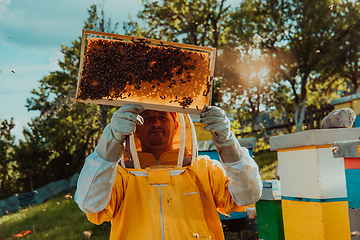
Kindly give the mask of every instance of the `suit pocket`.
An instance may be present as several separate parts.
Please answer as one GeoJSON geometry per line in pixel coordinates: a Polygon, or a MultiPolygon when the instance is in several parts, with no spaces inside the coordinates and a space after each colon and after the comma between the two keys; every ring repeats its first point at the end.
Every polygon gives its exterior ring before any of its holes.
{"type": "Polygon", "coordinates": [[[196,239],[210,239],[210,234],[205,217],[204,210],[202,202],[203,195],[196,186],[191,186],[184,189],[183,194],[183,201],[188,229],[189,234],[196,239]]]}

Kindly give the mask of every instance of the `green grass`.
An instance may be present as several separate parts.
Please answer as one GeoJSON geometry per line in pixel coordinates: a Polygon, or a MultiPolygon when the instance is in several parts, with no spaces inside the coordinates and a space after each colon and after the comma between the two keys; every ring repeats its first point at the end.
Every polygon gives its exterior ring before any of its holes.
{"type": "Polygon", "coordinates": [[[86,239],[83,231],[92,231],[91,240],[109,240],[110,223],[105,223],[102,225],[94,225],[87,220],[86,216],[78,207],[73,199],[66,199],[63,195],[47,201],[41,204],[23,209],[11,214],[5,215],[0,218],[0,240],[6,240],[11,239],[13,235],[19,233],[23,230],[30,230],[32,233],[21,238],[25,240],[33,239],[40,240],[69,240],[67,239],[75,240],[86,239]]]}
{"type": "Polygon", "coordinates": [[[275,179],[275,168],[278,162],[277,159],[277,152],[269,151],[260,151],[256,153],[254,153],[254,159],[258,165],[261,173],[261,179],[264,180],[270,180],[275,179]]]}
{"type": "Polygon", "coordinates": [[[236,232],[225,232],[225,240],[239,240],[241,235],[241,239],[244,240],[257,240],[257,233],[250,232],[246,230],[244,230],[240,233],[236,232]]]}
{"type": "MultiPolygon", "coordinates": [[[[84,231],[91,231],[92,233],[90,240],[108,240],[110,236],[110,223],[105,223],[101,225],[94,225],[87,220],[86,216],[78,207],[74,200],[64,198],[65,194],[64,195],[51,199],[46,202],[20,210],[18,212],[5,215],[0,218],[0,240],[20,239],[12,236],[24,230],[29,230],[33,233],[20,238],[26,240],[34,239],[39,240],[82,240],[87,239],[84,234],[84,231]]],[[[225,240],[232,240],[239,239],[239,233],[225,232],[225,240]]],[[[256,234],[244,231],[243,236],[243,240],[251,240],[255,239],[256,234]]]]}

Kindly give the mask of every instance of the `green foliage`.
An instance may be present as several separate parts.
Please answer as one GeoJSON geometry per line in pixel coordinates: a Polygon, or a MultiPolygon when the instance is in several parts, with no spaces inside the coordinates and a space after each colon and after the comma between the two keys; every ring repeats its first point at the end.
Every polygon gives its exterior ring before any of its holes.
{"type": "MultiPolygon", "coordinates": [[[[181,42],[194,45],[217,47],[226,42],[226,36],[228,29],[226,23],[227,23],[230,11],[230,6],[226,4],[226,0],[219,1],[215,0],[202,1],[200,0],[191,1],[187,0],[171,0],[153,1],[143,0],[144,9],[138,13],[138,18],[145,22],[146,37],[161,39],[169,41],[181,42]]],[[[128,30],[127,33],[136,33],[137,25],[132,24],[133,28],[128,30]]],[[[143,30],[143,34],[145,34],[144,29],[143,30]]]]}
{"type": "MultiPolygon", "coordinates": [[[[22,176],[19,180],[25,183],[30,177],[30,182],[34,181],[30,188],[35,188],[40,187],[49,182],[59,180],[70,176],[79,171],[82,164],[86,156],[92,149],[100,127],[99,120],[98,106],[87,104],[73,102],[71,98],[75,96],[75,92],[77,80],[77,74],[80,54],[79,53],[80,45],[79,41],[74,41],[71,47],[62,46],[62,51],[64,54],[64,60],[59,63],[63,71],[52,72],[41,80],[39,90],[33,90],[34,97],[28,100],[28,110],[40,110],[40,116],[35,118],[33,122],[29,124],[30,129],[24,131],[25,141],[21,141],[17,149],[16,158],[18,162],[18,169],[22,176]],[[36,174],[36,180],[33,179],[36,174]]],[[[33,190],[28,188],[24,186],[26,191],[33,190]]]]}
{"type": "MultiPolygon", "coordinates": [[[[352,67],[352,74],[346,74],[346,82],[359,78],[355,73],[358,67],[341,57],[348,55],[354,64],[357,60],[359,46],[354,37],[350,42],[349,35],[358,32],[358,8],[354,2],[345,0],[329,1],[288,0],[284,1],[260,0],[243,0],[238,8],[233,9],[224,1],[194,1],[182,0],[172,1],[164,0],[162,1],[143,1],[144,9],[137,15],[144,23],[144,28],[132,20],[124,25],[126,34],[135,35],[199,45],[210,46],[218,48],[216,64],[216,78],[214,83],[212,104],[221,106],[229,111],[236,112],[242,123],[250,121],[253,129],[260,113],[266,109],[276,118],[281,118],[285,111],[294,120],[299,131],[303,121],[306,106],[318,103],[314,98],[308,98],[314,88],[310,85],[320,82],[320,74],[326,75],[323,69],[331,65],[335,69],[344,69],[339,63],[348,63],[348,68],[352,67]]],[[[320,88],[318,94],[322,96],[331,94],[324,88],[320,88]]],[[[326,78],[323,82],[325,86],[337,86],[328,83],[333,79],[326,78]]],[[[327,103],[335,96],[322,97],[327,103]]],[[[334,72],[325,70],[330,73],[334,76],[334,72]]]]}
{"type": "Polygon", "coordinates": [[[270,180],[275,179],[275,168],[278,162],[277,159],[277,152],[272,152],[268,150],[264,151],[259,151],[254,153],[254,159],[258,165],[261,175],[261,179],[264,180],[270,180]]]}
{"type": "MultiPolygon", "coordinates": [[[[15,171],[17,175],[16,183],[17,187],[13,189],[9,194],[26,192],[43,186],[52,181],[60,180],[71,176],[79,172],[87,155],[93,151],[102,129],[102,125],[106,125],[108,117],[108,107],[74,102],[72,98],[75,97],[80,59],[81,37],[73,41],[71,46],[62,45],[61,48],[64,58],[58,62],[61,70],[53,72],[39,80],[39,88],[32,91],[33,96],[27,100],[27,107],[29,111],[39,111],[39,116],[34,119],[29,124],[29,129],[24,130],[25,141],[20,141],[18,146],[14,147],[14,161],[15,171]]],[[[101,10],[101,18],[98,17],[97,5],[92,5],[88,11],[90,16],[85,23],[84,28],[100,31],[115,31],[117,24],[113,27],[110,20],[105,22],[104,12],[101,10]]]]}
{"type": "Polygon", "coordinates": [[[273,81],[280,86],[285,86],[275,90],[287,90],[279,95],[284,99],[293,101],[292,113],[299,131],[301,128],[305,107],[308,103],[308,86],[330,62],[336,65],[341,65],[342,58],[333,58],[340,55],[339,47],[345,44],[350,39],[346,36],[351,32],[359,30],[358,14],[354,4],[346,1],[323,1],[291,0],[287,1],[257,0],[248,0],[242,2],[241,6],[232,15],[231,39],[248,36],[247,41],[250,45],[259,44],[263,54],[271,58],[271,71],[273,75],[273,81]],[[335,10],[329,6],[337,6],[335,10]],[[291,96],[288,95],[291,89],[291,96]],[[237,25],[240,29],[236,29],[237,25]]]}
{"type": "Polygon", "coordinates": [[[15,125],[12,118],[10,121],[6,120],[0,120],[0,188],[1,190],[0,195],[0,199],[11,194],[12,189],[14,186],[13,178],[15,177],[15,173],[13,171],[14,167],[13,158],[14,138],[11,134],[11,130],[15,127],[15,125]]]}
{"type": "Polygon", "coordinates": [[[109,239],[110,227],[110,223],[105,223],[99,226],[93,224],[88,221],[85,214],[78,207],[73,199],[67,199],[63,196],[59,196],[44,203],[21,210],[15,213],[3,216],[0,220],[0,239],[10,239],[15,234],[19,233],[24,230],[29,230],[33,232],[29,235],[26,236],[22,239],[30,239],[43,240],[47,239],[60,240],[70,239],[75,240],[79,240],[86,239],[84,235],[84,231],[92,231],[91,239],[101,240],[109,239]]]}
{"type": "MultiPolygon", "coordinates": [[[[228,100],[223,107],[235,111],[239,108],[244,111],[250,114],[251,128],[255,129],[256,120],[263,108],[271,109],[270,108],[275,106],[275,89],[276,85],[272,82],[272,77],[268,63],[269,59],[265,56],[264,57],[254,44],[253,46],[243,44],[235,48],[226,46],[222,49],[218,61],[217,75],[221,83],[221,92],[222,90],[228,100]]],[[[240,115],[238,111],[238,116],[240,115]]]]}
{"type": "Polygon", "coordinates": [[[104,32],[115,33],[119,23],[117,22],[113,25],[111,20],[110,18],[106,20],[105,15],[102,4],[98,6],[102,9],[101,10],[99,15],[98,7],[96,4],[92,4],[88,10],[89,17],[88,17],[87,21],[84,22],[84,29],[85,29],[104,32]],[[99,16],[100,14],[101,18],[99,16]]]}
{"type": "Polygon", "coordinates": [[[338,32],[336,36],[333,40],[335,47],[326,46],[326,50],[330,52],[329,57],[320,63],[319,70],[320,74],[313,79],[313,84],[324,84],[324,91],[330,93],[336,90],[340,90],[342,95],[359,91],[360,81],[360,74],[359,76],[360,66],[358,63],[360,59],[360,44],[358,40],[360,32],[360,17],[359,13],[360,9],[358,2],[349,0],[350,1],[344,0],[339,4],[333,4],[329,6],[333,15],[336,20],[336,28],[338,32]],[[341,87],[346,88],[345,90],[339,88],[341,87]],[[336,84],[327,84],[330,82],[336,84]]]}

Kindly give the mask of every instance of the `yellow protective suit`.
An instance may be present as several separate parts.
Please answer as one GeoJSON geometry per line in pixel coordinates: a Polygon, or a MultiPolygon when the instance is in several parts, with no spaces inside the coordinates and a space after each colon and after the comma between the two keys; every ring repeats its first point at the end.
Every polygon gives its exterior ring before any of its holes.
{"type": "Polygon", "coordinates": [[[75,199],[79,206],[87,215],[89,220],[97,225],[107,221],[112,221],[110,240],[121,239],[180,239],[224,239],[221,223],[218,213],[229,214],[233,211],[245,210],[245,206],[257,201],[260,196],[261,188],[261,182],[257,165],[249,155],[247,149],[242,148],[243,156],[238,162],[227,164],[212,160],[205,156],[197,156],[195,135],[191,120],[185,115],[179,115],[181,125],[179,138],[174,141],[174,145],[180,147],[175,150],[163,153],[158,162],[150,153],[135,152],[140,151],[136,137],[132,139],[132,145],[138,147],[126,153],[132,157],[122,158],[119,164],[105,161],[95,152],[88,157],[80,174],[75,199]],[[187,158],[192,158],[190,165],[184,166],[183,161],[187,158]],[[133,167],[126,168],[126,158],[133,167]],[[185,134],[180,132],[185,130],[185,134]]]}

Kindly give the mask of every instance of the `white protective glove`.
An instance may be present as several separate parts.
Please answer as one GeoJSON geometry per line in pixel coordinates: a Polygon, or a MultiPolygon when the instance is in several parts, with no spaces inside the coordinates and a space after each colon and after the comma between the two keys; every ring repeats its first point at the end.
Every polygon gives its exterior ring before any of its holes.
{"type": "Polygon", "coordinates": [[[114,162],[118,161],[123,153],[124,149],[124,145],[123,144],[127,136],[135,132],[136,124],[143,125],[143,119],[139,114],[144,110],[142,106],[138,105],[127,104],[119,108],[113,115],[109,124],[104,128],[103,133],[95,149],[99,156],[105,160],[110,162],[114,162]]]}
{"type": "Polygon", "coordinates": [[[210,131],[212,136],[212,140],[217,149],[225,171],[229,181],[229,190],[236,204],[240,206],[246,206],[255,202],[261,197],[262,185],[258,167],[254,160],[250,157],[247,149],[241,147],[233,132],[230,130],[230,122],[224,111],[217,107],[211,106],[209,107],[205,106],[200,116],[200,122],[207,125],[203,129],[210,131]]]}
{"type": "Polygon", "coordinates": [[[233,133],[230,128],[230,122],[223,110],[217,107],[213,106],[205,106],[202,111],[200,118],[200,122],[206,125],[203,129],[211,132],[213,142],[216,147],[221,159],[225,163],[230,163],[238,161],[242,159],[243,155],[240,144],[233,133]]]}

